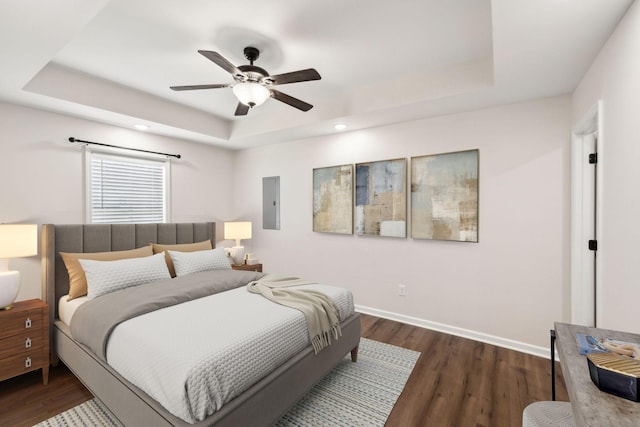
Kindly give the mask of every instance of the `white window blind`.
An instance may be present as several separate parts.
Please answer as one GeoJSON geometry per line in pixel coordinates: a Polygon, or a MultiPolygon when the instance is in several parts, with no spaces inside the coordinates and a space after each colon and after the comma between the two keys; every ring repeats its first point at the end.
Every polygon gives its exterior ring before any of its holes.
{"type": "Polygon", "coordinates": [[[156,159],[133,157],[108,153],[87,149],[87,210],[89,223],[157,223],[168,222],[168,188],[170,165],[169,159],[156,159]]]}

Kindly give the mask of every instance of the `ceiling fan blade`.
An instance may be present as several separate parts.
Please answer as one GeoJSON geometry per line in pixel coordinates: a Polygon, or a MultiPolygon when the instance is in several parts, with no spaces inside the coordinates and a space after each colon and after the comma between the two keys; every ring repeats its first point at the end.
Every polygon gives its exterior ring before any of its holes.
{"type": "Polygon", "coordinates": [[[247,115],[248,112],[250,107],[240,102],[239,102],[235,112],[235,116],[242,116],[247,115]]]}
{"type": "Polygon", "coordinates": [[[172,86],[169,88],[175,91],[193,90],[206,89],[211,89],[222,88],[231,87],[231,85],[227,84],[206,84],[202,85],[198,85],[176,86],[172,86]]]}
{"type": "Polygon", "coordinates": [[[234,76],[239,75],[244,76],[245,74],[233,64],[217,52],[204,50],[198,50],[198,52],[234,76]]]}
{"type": "Polygon", "coordinates": [[[277,99],[277,100],[287,104],[298,109],[307,112],[314,106],[291,96],[276,90],[271,89],[270,91],[273,98],[277,99]]]}
{"type": "Polygon", "coordinates": [[[311,68],[309,69],[301,70],[282,74],[269,76],[268,79],[272,80],[274,85],[278,85],[292,83],[308,81],[315,80],[319,80],[322,78],[315,69],[311,68]]]}

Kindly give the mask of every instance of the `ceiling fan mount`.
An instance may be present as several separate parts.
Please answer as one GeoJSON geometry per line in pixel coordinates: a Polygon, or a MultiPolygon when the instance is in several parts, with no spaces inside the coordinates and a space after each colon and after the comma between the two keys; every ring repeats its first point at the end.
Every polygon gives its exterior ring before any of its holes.
{"type": "Polygon", "coordinates": [[[260,54],[259,48],[248,46],[243,49],[245,57],[251,64],[235,66],[220,54],[216,52],[204,50],[198,50],[198,52],[231,74],[235,82],[234,84],[212,84],[181,86],[173,86],[169,88],[176,91],[224,88],[231,87],[240,101],[235,112],[236,116],[246,115],[250,108],[260,105],[270,97],[303,111],[311,110],[312,105],[272,88],[271,86],[322,79],[319,73],[313,68],[271,76],[265,69],[254,65],[260,54]]]}
{"type": "Polygon", "coordinates": [[[259,49],[249,46],[245,47],[243,51],[244,53],[245,58],[250,61],[250,64],[253,65],[253,62],[259,58],[260,53],[259,49]]]}
{"type": "Polygon", "coordinates": [[[260,52],[257,48],[249,46],[244,48],[244,56],[250,61],[250,65],[241,65],[237,68],[242,71],[244,74],[233,76],[236,81],[241,82],[249,82],[270,84],[273,82],[266,78],[270,76],[267,71],[260,67],[253,65],[255,60],[259,59],[260,52]]]}

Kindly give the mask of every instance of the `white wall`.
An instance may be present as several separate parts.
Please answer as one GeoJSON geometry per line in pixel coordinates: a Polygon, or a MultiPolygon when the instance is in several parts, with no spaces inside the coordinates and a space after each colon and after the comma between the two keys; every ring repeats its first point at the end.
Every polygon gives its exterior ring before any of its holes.
{"type": "MultiPolygon", "coordinates": [[[[0,222],[71,223],[83,222],[83,149],[66,141],[71,137],[181,154],[184,158],[172,161],[172,221],[248,219],[254,221],[254,238],[243,243],[264,262],[266,271],[285,273],[352,288],[358,305],[378,314],[495,342],[527,351],[547,346],[549,329],[555,320],[569,320],[569,160],[571,109],[570,97],[559,97],[429,119],[234,152],[0,102],[1,140],[0,177],[5,184],[0,189],[0,222]],[[474,148],[480,149],[480,243],[469,243],[335,235],[312,232],[312,168],[462,150],[474,148]],[[261,229],[261,183],[264,176],[281,176],[281,230],[261,229]],[[407,297],[397,296],[397,284],[407,285],[407,297]]],[[[40,263],[38,257],[11,260],[11,266],[23,274],[23,286],[18,299],[40,298],[40,263]]]]}
{"type": "MultiPolygon", "coordinates": [[[[68,143],[69,136],[86,140],[170,153],[181,154],[183,158],[172,160],[171,207],[171,218],[173,222],[219,221],[218,240],[222,240],[222,221],[231,219],[232,192],[230,184],[233,166],[233,152],[205,145],[155,135],[4,103],[0,103],[0,222],[56,223],[82,223],[84,204],[84,158],[82,145],[68,143]]],[[[10,260],[10,267],[21,272],[22,284],[18,300],[41,298],[40,261],[39,256],[10,260]]]]}
{"type": "Polygon", "coordinates": [[[603,175],[602,204],[603,208],[602,221],[598,245],[598,254],[602,267],[599,300],[600,307],[598,325],[605,328],[640,333],[640,311],[637,306],[640,301],[640,250],[638,244],[640,240],[640,197],[637,188],[640,178],[640,98],[640,3],[634,2],[623,19],[594,62],[573,95],[573,124],[577,122],[600,98],[603,102],[602,141],[603,147],[599,154],[598,172],[603,175]]]}
{"type": "MultiPolygon", "coordinates": [[[[0,222],[70,223],[83,222],[83,150],[67,142],[68,136],[182,154],[184,159],[172,161],[172,221],[247,219],[254,222],[254,238],[243,243],[264,262],[266,271],[292,274],[353,289],[357,305],[379,314],[474,337],[532,351],[548,346],[548,331],[555,321],[570,321],[569,250],[570,195],[570,130],[599,99],[603,99],[603,141],[599,169],[604,175],[603,219],[598,254],[602,262],[600,327],[640,332],[637,304],[640,299],[638,250],[640,201],[635,188],[640,179],[640,168],[635,164],[640,157],[640,55],[640,4],[634,3],[572,96],[558,97],[263,147],[235,152],[8,104],[0,103],[0,222]],[[480,240],[478,244],[405,239],[332,235],[312,232],[312,168],[479,148],[480,149],[480,240]],[[281,176],[281,230],[261,229],[261,182],[265,176],[281,176]],[[407,285],[407,297],[397,296],[397,284],[407,285]]],[[[40,298],[40,262],[38,257],[11,260],[11,267],[22,271],[23,285],[18,299],[40,298]]]]}
{"type": "Polygon", "coordinates": [[[570,320],[569,247],[570,193],[570,134],[571,112],[570,97],[564,96],[482,110],[246,150],[237,154],[233,188],[247,197],[235,199],[234,210],[238,218],[254,221],[253,239],[244,242],[248,251],[255,252],[268,272],[293,274],[318,281],[352,288],[357,304],[390,316],[429,326],[448,325],[456,332],[482,339],[482,333],[503,340],[513,340],[528,345],[548,347],[549,330],[556,320],[570,320]],[[312,168],[448,152],[475,148],[480,149],[480,208],[479,243],[468,243],[312,233],[312,168]],[[265,176],[281,176],[281,230],[262,230],[261,183],[265,176]],[[397,284],[407,285],[407,297],[397,296],[397,284]]]}

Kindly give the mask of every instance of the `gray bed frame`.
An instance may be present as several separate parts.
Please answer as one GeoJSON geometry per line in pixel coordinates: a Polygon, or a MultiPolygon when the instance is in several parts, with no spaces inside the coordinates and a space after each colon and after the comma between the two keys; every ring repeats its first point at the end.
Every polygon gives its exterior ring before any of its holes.
{"type": "Polygon", "coordinates": [[[62,225],[44,224],[41,231],[42,291],[50,308],[50,341],[52,345],[52,362],[56,363],[59,358],[82,382],[92,393],[104,403],[125,426],[265,426],[273,424],[296,402],[350,352],[355,362],[360,338],[360,319],[357,313],[342,322],[342,337],[316,356],[310,346],[295,356],[209,417],[197,424],[189,424],[166,411],[161,405],[97,358],[89,349],[72,338],[68,327],[58,319],[58,299],[69,292],[68,273],[58,252],[97,252],[133,249],[153,243],[168,244],[200,242],[209,239],[215,247],[215,222],[198,223],[150,224],[92,224],[62,225]]]}

